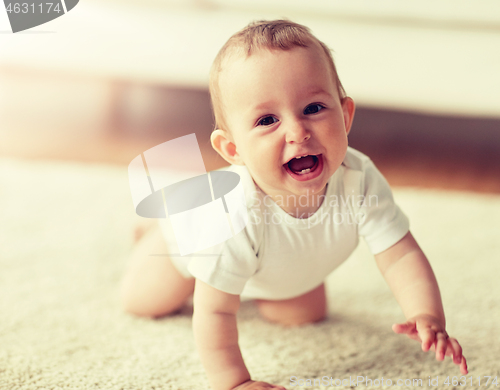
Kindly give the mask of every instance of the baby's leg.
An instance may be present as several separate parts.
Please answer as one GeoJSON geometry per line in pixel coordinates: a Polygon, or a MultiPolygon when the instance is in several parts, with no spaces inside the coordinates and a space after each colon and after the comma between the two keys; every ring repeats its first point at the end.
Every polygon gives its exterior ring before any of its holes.
{"type": "Polygon", "coordinates": [[[150,256],[150,254],[167,254],[168,250],[158,224],[155,224],[137,242],[130,259],[130,263],[121,283],[121,300],[123,309],[128,312],[139,316],[158,317],[170,314],[181,308],[194,290],[194,278],[187,279],[178,272],[168,256],[150,256]]]}
{"type": "Polygon", "coordinates": [[[327,308],[324,284],[321,284],[320,286],[309,292],[301,296],[285,300],[256,300],[257,305],[260,312],[263,317],[272,322],[278,323],[283,325],[292,326],[321,321],[326,317],[327,308]]]}

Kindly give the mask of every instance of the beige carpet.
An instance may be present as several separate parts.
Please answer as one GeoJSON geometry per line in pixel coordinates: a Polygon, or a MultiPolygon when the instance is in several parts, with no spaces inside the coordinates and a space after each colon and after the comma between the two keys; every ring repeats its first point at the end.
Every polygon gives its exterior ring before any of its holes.
{"type": "MultiPolygon", "coordinates": [[[[196,353],[191,330],[191,307],[172,317],[155,320],[135,318],[120,311],[118,296],[118,286],[131,246],[132,228],[137,219],[134,213],[125,168],[108,166],[19,161],[3,159],[0,163],[0,389],[207,389],[207,383],[196,353]]],[[[454,388],[443,384],[447,376],[460,376],[459,369],[450,362],[436,362],[432,355],[421,352],[418,344],[392,332],[391,324],[404,318],[365,246],[361,244],[355,254],[328,279],[330,319],[320,324],[288,329],[266,323],[258,317],[252,302],[244,302],[239,316],[240,342],[248,366],[254,377],[294,388],[326,388],[321,386],[290,386],[290,377],[342,379],[359,376],[388,380],[422,378],[424,387],[429,388],[428,377],[439,377],[439,388],[454,388]]],[[[396,189],[396,199],[410,218],[413,233],[430,259],[440,283],[448,322],[448,331],[462,343],[470,371],[467,388],[496,388],[478,384],[477,376],[500,375],[500,197],[413,189],[396,189]]]]}

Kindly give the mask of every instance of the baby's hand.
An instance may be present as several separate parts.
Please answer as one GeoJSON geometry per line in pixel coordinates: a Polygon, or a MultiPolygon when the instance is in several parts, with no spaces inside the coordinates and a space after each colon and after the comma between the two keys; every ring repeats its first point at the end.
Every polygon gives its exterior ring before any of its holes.
{"type": "Polygon", "coordinates": [[[233,390],[267,390],[271,389],[278,390],[286,390],[286,388],[282,386],[274,385],[264,382],[259,382],[250,380],[232,389],[233,390]]]}
{"type": "Polygon", "coordinates": [[[466,360],[462,353],[462,349],[456,338],[450,338],[446,332],[445,328],[437,318],[427,315],[420,315],[410,319],[405,323],[399,324],[395,324],[391,327],[395,333],[402,334],[406,334],[408,337],[421,343],[423,351],[431,350],[436,352],[436,359],[442,361],[445,356],[451,356],[455,364],[460,365],[461,374],[466,375],[468,372],[466,360]]]}

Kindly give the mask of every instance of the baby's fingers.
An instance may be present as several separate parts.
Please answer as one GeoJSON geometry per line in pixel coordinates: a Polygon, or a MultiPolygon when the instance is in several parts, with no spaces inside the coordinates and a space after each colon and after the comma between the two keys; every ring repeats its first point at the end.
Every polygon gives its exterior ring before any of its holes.
{"type": "Polygon", "coordinates": [[[449,338],[447,343],[447,347],[445,355],[452,357],[454,363],[460,366],[461,373],[465,376],[468,372],[468,368],[466,358],[462,354],[462,349],[460,345],[457,340],[453,338],[449,338]]]}
{"type": "Polygon", "coordinates": [[[456,339],[454,338],[449,338],[448,341],[448,345],[449,345],[452,352],[453,362],[458,365],[462,363],[462,357],[463,359],[462,353],[462,349],[460,345],[456,339]]]}
{"type": "Polygon", "coordinates": [[[437,332],[436,335],[436,340],[437,338],[435,350],[436,352],[436,359],[441,361],[444,360],[446,352],[447,352],[448,338],[447,334],[443,332],[437,332]]]}
{"type": "Polygon", "coordinates": [[[408,334],[415,333],[416,331],[416,326],[415,322],[409,321],[405,323],[395,324],[393,324],[392,328],[395,333],[402,334],[408,334]]]}
{"type": "Polygon", "coordinates": [[[419,335],[421,340],[422,340],[422,350],[426,352],[429,351],[429,350],[434,343],[436,339],[436,333],[430,328],[426,328],[424,329],[419,331],[419,335]]]}
{"type": "Polygon", "coordinates": [[[468,369],[466,360],[464,356],[462,356],[462,360],[460,366],[461,373],[464,375],[467,375],[468,373],[468,369]]]}

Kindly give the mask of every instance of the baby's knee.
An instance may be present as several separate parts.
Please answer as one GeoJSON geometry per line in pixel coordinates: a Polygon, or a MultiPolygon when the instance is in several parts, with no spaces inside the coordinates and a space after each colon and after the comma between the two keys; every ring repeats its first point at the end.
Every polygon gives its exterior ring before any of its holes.
{"type": "Polygon", "coordinates": [[[177,300],[155,299],[155,297],[148,294],[143,290],[137,289],[124,279],[120,287],[119,295],[121,308],[124,312],[138,317],[155,318],[167,316],[175,313],[181,309],[184,303],[183,301],[177,300]]]}
{"type": "Polygon", "coordinates": [[[123,311],[128,314],[139,317],[152,318],[164,317],[179,311],[183,304],[169,305],[168,302],[161,302],[161,304],[153,302],[146,301],[140,297],[136,296],[131,292],[124,291],[123,288],[120,292],[120,306],[123,311]]]}
{"type": "Polygon", "coordinates": [[[283,307],[276,305],[268,304],[268,302],[258,302],[257,303],[260,314],[267,320],[271,322],[286,326],[299,326],[307,324],[319,322],[325,319],[327,315],[326,305],[314,305],[310,307],[301,307],[299,306],[294,308],[289,306],[283,307]]]}
{"type": "Polygon", "coordinates": [[[324,284],[321,285],[310,291],[300,296],[294,298],[283,300],[256,300],[260,312],[263,317],[272,322],[288,326],[297,326],[320,321],[326,318],[327,312],[327,305],[324,284]]]}

